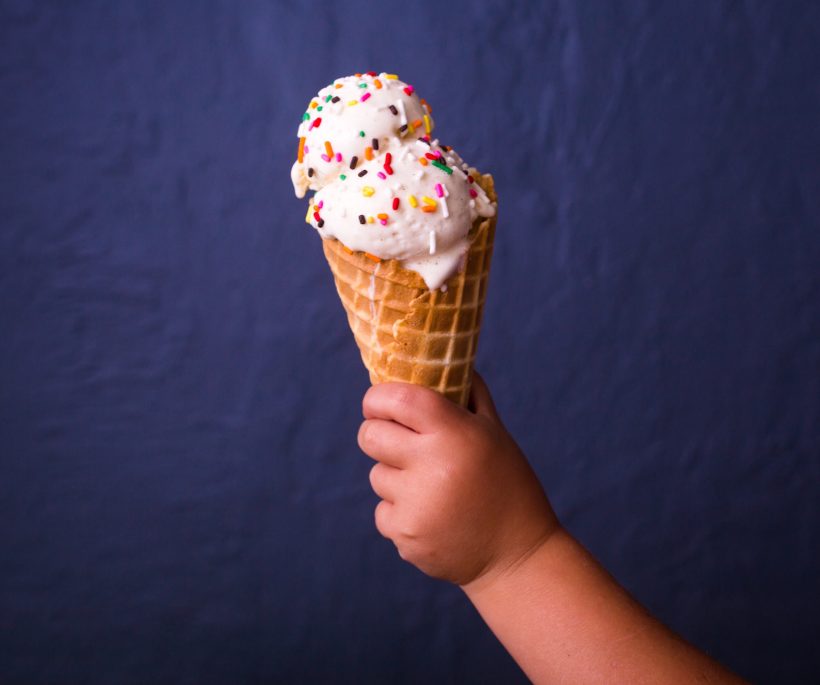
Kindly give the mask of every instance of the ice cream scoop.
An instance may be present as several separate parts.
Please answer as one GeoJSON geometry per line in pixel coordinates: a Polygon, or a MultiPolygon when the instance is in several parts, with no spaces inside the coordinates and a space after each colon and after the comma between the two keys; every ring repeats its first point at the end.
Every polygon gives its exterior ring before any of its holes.
{"type": "Polygon", "coordinates": [[[434,126],[429,107],[416,94],[413,87],[402,81],[394,74],[369,72],[340,78],[321,89],[308,105],[298,129],[299,145],[298,158],[292,169],[291,176],[297,196],[303,197],[307,189],[316,190],[337,179],[339,175],[365,161],[372,155],[376,155],[393,139],[415,140],[419,135],[430,134],[434,126]]]}
{"type": "Polygon", "coordinates": [[[317,190],[306,217],[325,239],[334,238],[351,250],[365,252],[381,259],[399,259],[404,267],[420,274],[431,291],[442,286],[459,268],[470,246],[468,235],[477,217],[493,217],[495,208],[456,152],[430,137],[433,125],[429,106],[415,94],[414,89],[392,75],[371,73],[338,79],[323,89],[310,103],[300,125],[298,157],[291,174],[297,196],[302,197],[308,188],[317,190]]]}

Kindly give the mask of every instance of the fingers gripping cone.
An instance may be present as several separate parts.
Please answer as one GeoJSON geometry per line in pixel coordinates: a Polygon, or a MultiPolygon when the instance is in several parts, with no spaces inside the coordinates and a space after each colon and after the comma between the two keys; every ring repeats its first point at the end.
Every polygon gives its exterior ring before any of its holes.
{"type": "MultiPolygon", "coordinates": [[[[463,268],[446,282],[446,291],[430,291],[418,273],[403,268],[398,260],[377,260],[361,252],[352,252],[336,240],[323,240],[324,253],[333,273],[335,284],[364,363],[374,384],[390,381],[400,381],[422,385],[437,391],[462,406],[467,406],[484,304],[495,230],[497,212],[493,217],[476,219],[470,233],[471,245],[463,268]]],[[[471,170],[471,174],[494,203],[496,199],[492,177],[471,170]]]]}

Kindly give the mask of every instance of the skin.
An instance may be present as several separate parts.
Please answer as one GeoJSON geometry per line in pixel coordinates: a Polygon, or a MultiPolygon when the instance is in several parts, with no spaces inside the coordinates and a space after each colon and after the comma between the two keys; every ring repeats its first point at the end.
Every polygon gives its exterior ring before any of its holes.
{"type": "Polygon", "coordinates": [[[534,683],[735,683],[744,682],[652,618],[562,527],[527,460],[499,419],[486,384],[475,374],[470,411],[458,406],[429,389],[397,382],[370,387],[363,400],[364,419],[357,438],[363,451],[377,462],[370,471],[370,484],[381,499],[374,512],[377,531],[394,543],[401,557],[428,575],[458,584],[514,659],[534,683]]]}

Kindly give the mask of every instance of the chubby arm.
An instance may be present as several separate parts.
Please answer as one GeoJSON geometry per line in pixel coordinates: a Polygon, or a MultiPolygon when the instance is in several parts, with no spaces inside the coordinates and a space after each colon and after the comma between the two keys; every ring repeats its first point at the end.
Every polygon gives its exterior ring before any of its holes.
{"type": "Polygon", "coordinates": [[[374,514],[379,532],[394,543],[401,557],[427,574],[459,584],[500,641],[533,682],[690,683],[728,683],[743,682],[656,621],[561,527],[532,469],[498,417],[484,382],[475,376],[472,401],[476,412],[469,412],[427,389],[405,384],[383,384],[370,389],[363,400],[364,421],[359,432],[359,446],[377,462],[370,472],[370,484],[381,499],[374,514]]]}

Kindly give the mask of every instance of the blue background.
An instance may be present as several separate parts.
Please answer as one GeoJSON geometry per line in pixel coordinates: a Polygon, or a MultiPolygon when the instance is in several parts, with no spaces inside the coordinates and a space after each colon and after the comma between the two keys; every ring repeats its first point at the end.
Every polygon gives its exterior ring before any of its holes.
{"type": "Polygon", "coordinates": [[[0,217],[0,681],[6,683],[521,682],[525,680],[457,589],[427,578],[401,561],[373,527],[367,460],[354,443],[367,381],[315,236],[289,186],[296,127],[310,96],[335,76],[372,69],[397,72],[432,103],[441,139],[495,177],[500,198],[498,237],[479,361],[506,422],[532,460],[562,520],[630,591],[670,626],[745,676],[761,682],[809,682],[819,676],[820,422],[820,5],[813,2],[588,2],[243,3],[0,2],[0,217]]]}

